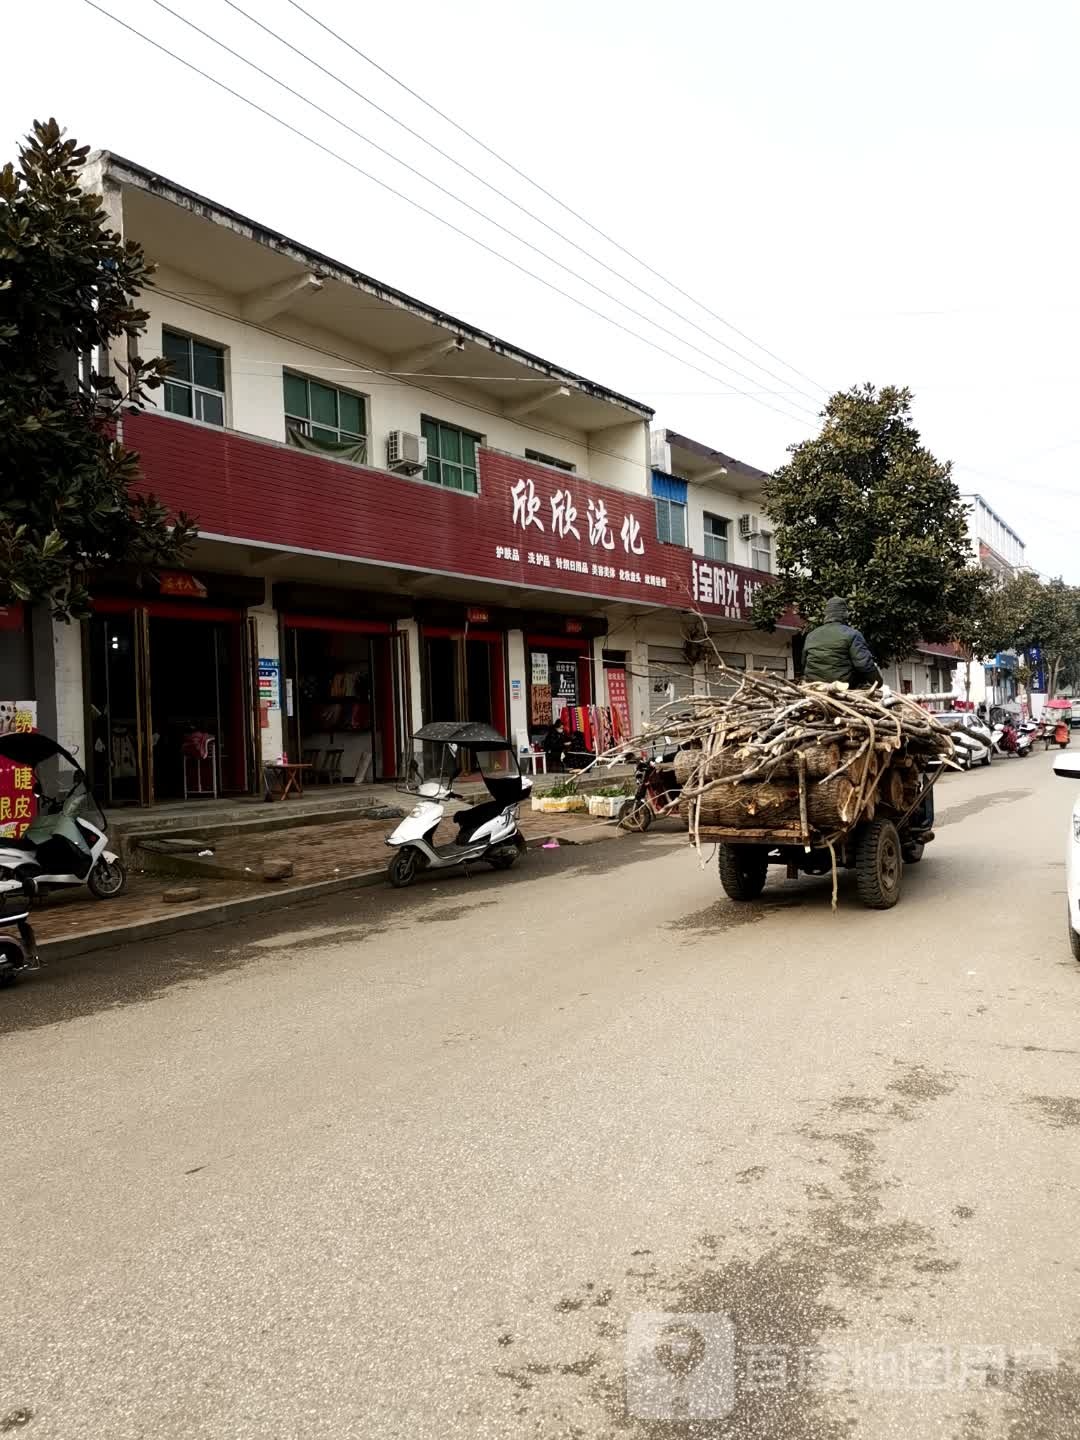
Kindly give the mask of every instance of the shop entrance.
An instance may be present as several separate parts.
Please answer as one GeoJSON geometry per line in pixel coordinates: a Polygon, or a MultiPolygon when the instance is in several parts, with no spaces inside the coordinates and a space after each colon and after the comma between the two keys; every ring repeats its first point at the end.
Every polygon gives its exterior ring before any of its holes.
{"type": "Polygon", "coordinates": [[[180,603],[154,602],[134,607],[121,603],[99,605],[88,626],[90,769],[95,796],[102,805],[143,804],[199,796],[247,793],[252,788],[251,649],[241,612],[193,609],[180,603]]]}
{"type": "Polygon", "coordinates": [[[405,668],[398,653],[405,637],[392,634],[388,623],[285,616],[287,688],[292,691],[292,714],[286,713],[289,755],[313,767],[306,778],[313,783],[360,783],[398,778],[402,746],[398,718],[406,712],[398,697],[405,668]]]}
{"type": "Polygon", "coordinates": [[[491,725],[501,734],[506,735],[507,714],[504,639],[501,632],[471,630],[467,633],[425,627],[423,639],[423,712],[426,721],[467,720],[491,725]]]}

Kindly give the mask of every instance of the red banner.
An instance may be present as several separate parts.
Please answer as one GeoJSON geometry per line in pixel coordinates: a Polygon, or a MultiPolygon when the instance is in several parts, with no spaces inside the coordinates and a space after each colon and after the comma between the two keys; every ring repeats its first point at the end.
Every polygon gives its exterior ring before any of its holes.
{"type": "MultiPolygon", "coordinates": [[[[34,771],[32,767],[15,765],[0,758],[0,836],[20,838],[36,814],[36,801],[33,793],[34,771]]],[[[27,733],[36,729],[36,701],[2,701],[0,705],[0,733],[27,733]]]]}
{"type": "Polygon", "coordinates": [[[621,730],[620,739],[626,739],[632,734],[628,699],[626,670],[612,668],[605,670],[609,705],[618,718],[621,730]]]}

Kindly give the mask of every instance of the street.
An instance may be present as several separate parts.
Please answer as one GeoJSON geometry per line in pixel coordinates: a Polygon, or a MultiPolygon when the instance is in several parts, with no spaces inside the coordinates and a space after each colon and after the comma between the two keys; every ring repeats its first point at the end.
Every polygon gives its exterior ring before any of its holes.
{"type": "Polygon", "coordinates": [[[405,893],[370,890],[252,922],[69,961],[0,994],[7,1221],[0,1243],[8,1299],[0,1369],[0,1428],[41,1440],[133,1440],[550,1437],[943,1437],[947,1440],[1059,1440],[1080,1435],[1078,1193],[1080,975],[1064,936],[1063,854],[1072,793],[1042,753],[945,779],[939,790],[937,835],[892,912],[862,910],[845,874],[835,915],[829,879],[771,880],[761,902],[739,907],[722,896],[714,860],[702,870],[675,830],[531,855],[515,873],[444,877],[405,893]],[[698,1390],[676,1362],[650,1378],[625,1358],[651,1311],[696,1315],[698,1390]]]}

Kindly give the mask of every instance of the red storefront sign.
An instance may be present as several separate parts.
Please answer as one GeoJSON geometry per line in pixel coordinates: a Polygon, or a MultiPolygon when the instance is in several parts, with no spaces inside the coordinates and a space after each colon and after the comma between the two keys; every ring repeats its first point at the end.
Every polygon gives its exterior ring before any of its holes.
{"type": "Polygon", "coordinates": [[[20,631],[24,624],[24,608],[22,602],[15,602],[8,605],[0,606],[0,632],[20,631]]]}
{"type": "Polygon", "coordinates": [[[170,571],[162,571],[160,577],[160,595],[165,596],[173,596],[206,599],[207,593],[205,585],[193,575],[188,572],[170,571]]]}
{"type": "MultiPolygon", "coordinates": [[[[18,838],[23,834],[36,814],[36,801],[33,793],[34,771],[32,767],[15,765],[0,758],[0,836],[18,838]]],[[[36,729],[36,702],[32,701],[0,702],[0,733],[26,733],[36,729]]]]}
{"type": "Polygon", "coordinates": [[[466,612],[466,621],[470,624],[486,625],[490,623],[490,613],[488,610],[476,607],[469,607],[466,612]]]}
{"type": "Polygon", "coordinates": [[[755,571],[733,564],[713,562],[696,556],[691,558],[691,589],[694,605],[704,615],[721,615],[728,619],[749,620],[756,591],[770,578],[755,571]]]}
{"type": "Polygon", "coordinates": [[[649,496],[629,493],[486,448],[479,452],[480,494],[473,495],[339,461],[227,431],[144,413],[124,419],[124,442],[140,452],[146,483],[168,507],[196,515],[202,533],[436,574],[499,582],[530,590],[545,589],[592,598],[629,601],[678,610],[698,608],[706,615],[728,615],[728,577],[723,578],[725,601],[716,606],[716,569],[738,572],[741,616],[747,611],[746,584],[766,583],[770,576],[740,567],[715,567],[684,549],[657,540],[655,506],[649,496]]]}

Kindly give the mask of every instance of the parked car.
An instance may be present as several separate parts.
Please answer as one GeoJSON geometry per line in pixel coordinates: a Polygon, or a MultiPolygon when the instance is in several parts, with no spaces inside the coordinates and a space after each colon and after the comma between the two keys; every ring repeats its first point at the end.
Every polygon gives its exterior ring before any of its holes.
{"type": "MultiPolygon", "coordinates": [[[[1066,837],[1066,868],[1067,932],[1071,950],[1074,958],[1080,962],[1080,790],[1078,790],[1070,818],[1070,827],[1066,837]]],[[[1062,751],[1053,760],[1054,773],[1065,779],[1080,780],[1080,752],[1062,751]]]]}
{"type": "Polygon", "coordinates": [[[958,758],[966,769],[977,763],[988,766],[992,763],[993,754],[992,733],[988,726],[969,711],[947,711],[934,715],[936,719],[951,731],[962,730],[967,733],[953,735],[958,758]],[[982,744],[971,737],[981,736],[982,744]]]}

